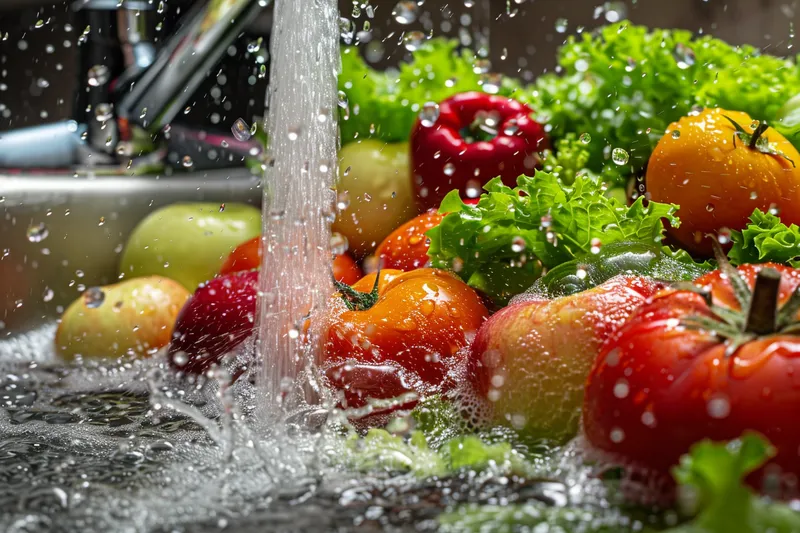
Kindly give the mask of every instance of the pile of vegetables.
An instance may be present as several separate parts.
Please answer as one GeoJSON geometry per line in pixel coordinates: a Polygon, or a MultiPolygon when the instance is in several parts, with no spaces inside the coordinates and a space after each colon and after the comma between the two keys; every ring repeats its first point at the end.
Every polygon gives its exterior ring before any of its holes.
{"type": "MultiPolygon", "coordinates": [[[[800,358],[800,213],[800,156],[798,152],[800,71],[795,62],[677,30],[650,30],[624,22],[570,38],[560,51],[558,74],[544,74],[527,88],[511,78],[488,85],[473,56],[449,41],[430,39],[398,71],[376,72],[351,48],[344,49],[340,80],[341,170],[338,188],[334,273],[337,291],[319,322],[325,335],[321,371],[353,429],[343,461],[352,468],[410,471],[422,477],[451,475],[463,468],[496,468],[505,475],[536,476],[536,467],[508,441],[488,438],[492,428],[503,428],[503,436],[563,444],[581,433],[589,454],[666,488],[667,501],[689,486],[698,496],[692,519],[671,532],[798,531],[800,519],[790,508],[757,497],[768,486],[775,497],[800,473],[800,433],[792,419],[800,404],[796,359],[800,358]],[[410,416],[419,428],[397,435],[383,428],[410,416]]],[[[219,243],[227,252],[199,267],[180,269],[194,294],[174,319],[167,357],[181,375],[201,374],[219,363],[254,332],[260,259],[259,236],[247,234],[226,261],[232,242],[219,243]]],[[[571,518],[556,510],[523,504],[509,509],[463,509],[440,519],[444,528],[480,531],[489,522],[500,529],[545,524],[568,528],[571,518]]],[[[122,262],[138,275],[169,275],[164,258],[175,249],[138,237],[129,244],[124,257],[152,257],[143,264],[122,262]]],[[[96,333],[90,329],[64,342],[69,347],[96,333]]],[[[166,345],[162,339],[136,340],[148,347],[166,345]]]]}

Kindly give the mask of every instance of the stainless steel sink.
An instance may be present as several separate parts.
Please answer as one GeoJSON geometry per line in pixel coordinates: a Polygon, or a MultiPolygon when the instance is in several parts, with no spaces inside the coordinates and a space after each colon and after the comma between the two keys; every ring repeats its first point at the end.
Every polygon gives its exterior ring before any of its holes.
{"type": "Polygon", "coordinates": [[[101,177],[61,175],[0,175],[0,338],[18,335],[58,317],[65,307],[88,287],[111,283],[118,278],[118,262],[123,246],[135,225],[153,210],[168,204],[185,201],[244,202],[261,206],[261,181],[244,169],[232,170],[167,177],[101,177]]]}

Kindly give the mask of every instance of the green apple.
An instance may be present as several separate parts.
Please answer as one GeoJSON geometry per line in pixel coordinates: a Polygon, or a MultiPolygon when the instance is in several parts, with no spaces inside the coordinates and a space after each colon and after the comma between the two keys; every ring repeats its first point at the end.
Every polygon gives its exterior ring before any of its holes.
{"type": "Polygon", "coordinates": [[[161,276],[152,276],[127,280],[110,286],[89,288],[66,309],[56,332],[55,345],[57,354],[64,359],[117,357],[125,355],[150,355],[170,342],[173,329],[177,316],[190,295],[189,291],[176,281],[161,276]]]}
{"type": "Polygon", "coordinates": [[[223,210],[218,203],[178,203],[160,209],[152,213],[139,223],[128,240],[121,261],[120,271],[126,278],[150,275],[161,275],[176,280],[192,292],[198,285],[214,277],[231,251],[240,244],[261,234],[261,215],[257,208],[244,204],[227,204],[223,210]]]}
{"type": "Polygon", "coordinates": [[[414,199],[410,173],[408,143],[389,144],[373,140],[364,140],[350,143],[339,151],[340,164],[337,191],[338,197],[337,206],[339,211],[332,229],[347,238],[350,250],[357,258],[362,258],[372,252],[378,244],[396,228],[418,214],[414,199]]]}

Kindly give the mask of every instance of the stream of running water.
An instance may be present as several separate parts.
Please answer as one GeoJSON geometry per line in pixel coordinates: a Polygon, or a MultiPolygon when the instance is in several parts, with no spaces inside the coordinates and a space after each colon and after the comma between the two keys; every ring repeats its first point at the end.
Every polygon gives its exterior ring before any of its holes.
{"type": "Polygon", "coordinates": [[[333,291],[331,270],[330,227],[333,217],[334,194],[333,188],[337,167],[338,132],[337,121],[337,75],[339,68],[338,6],[335,0],[276,0],[272,40],[271,84],[268,90],[266,128],[269,140],[268,161],[264,179],[263,228],[264,251],[260,278],[258,348],[262,364],[259,385],[264,397],[263,413],[270,419],[282,416],[291,403],[304,400],[312,401],[319,391],[313,376],[321,338],[317,327],[306,329],[325,308],[327,299],[333,291]],[[303,391],[295,391],[296,377],[303,371],[307,377],[303,391]]]}

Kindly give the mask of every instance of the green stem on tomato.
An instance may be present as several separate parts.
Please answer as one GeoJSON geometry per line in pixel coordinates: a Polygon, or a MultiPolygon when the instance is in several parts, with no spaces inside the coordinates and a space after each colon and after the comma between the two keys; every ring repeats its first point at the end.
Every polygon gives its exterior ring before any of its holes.
{"type": "Polygon", "coordinates": [[[380,270],[377,270],[375,282],[372,290],[368,293],[357,291],[347,284],[334,279],[334,285],[340,293],[345,304],[350,311],[366,311],[375,305],[379,297],[378,291],[380,279],[380,270]]]}

